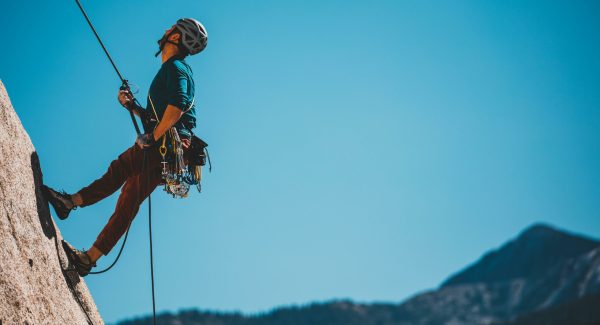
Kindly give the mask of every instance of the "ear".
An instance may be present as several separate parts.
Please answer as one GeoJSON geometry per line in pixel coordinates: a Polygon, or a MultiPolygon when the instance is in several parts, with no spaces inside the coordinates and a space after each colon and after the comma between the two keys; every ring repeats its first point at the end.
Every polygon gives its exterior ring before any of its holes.
{"type": "Polygon", "coordinates": [[[175,42],[179,41],[181,36],[180,33],[172,33],[168,38],[168,40],[175,42]]]}

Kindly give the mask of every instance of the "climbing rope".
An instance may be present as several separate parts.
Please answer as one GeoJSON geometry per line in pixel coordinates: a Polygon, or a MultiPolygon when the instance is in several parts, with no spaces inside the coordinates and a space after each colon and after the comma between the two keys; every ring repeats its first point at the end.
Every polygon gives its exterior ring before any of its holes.
{"type": "Polygon", "coordinates": [[[130,228],[130,226],[128,226],[127,230],[120,249],[115,259],[110,266],[100,271],[92,271],[87,274],[90,274],[95,275],[104,273],[108,271],[116,264],[120,257],[125,246],[125,245],[128,235],[130,228]]]}
{"type": "MultiPolygon", "coordinates": [[[[89,25],[109,60],[122,83],[120,89],[131,93],[130,87],[127,80],[124,79],[95,29],[79,0],[75,0],[84,17],[89,25]]],[[[148,197],[148,209],[149,231],[150,261],[152,298],[153,318],[153,324],[156,324],[155,292],[154,279],[152,235],[151,214],[151,192],[148,197]]],[[[131,224],[131,221],[127,229],[124,239],[118,254],[113,263],[104,270],[96,272],[90,272],[90,274],[101,274],[111,269],[116,264],[120,257],[125,246],[131,224]]],[[[134,115],[134,108],[127,108],[129,112],[136,132],[138,136],[142,134],[134,115]]],[[[143,148],[143,154],[142,175],[147,167],[147,159],[146,152],[143,148]]],[[[147,172],[146,188],[149,188],[149,172],[147,172]]],[[[137,104],[135,97],[133,102],[137,104]]],[[[138,203],[139,201],[139,191],[138,194],[138,203]]],[[[143,113],[138,111],[139,115],[143,113]]],[[[144,125],[145,131],[146,129],[146,125],[144,125]]]]}
{"type": "MultiPolygon", "coordinates": [[[[124,79],[106,48],[95,29],[88,16],[82,6],[79,0],[75,0],[77,4],[88,24],[92,30],[95,36],[105,53],[118,76],[122,83],[120,89],[129,91],[130,89],[128,82],[128,80],[124,79]]],[[[135,128],[138,135],[141,134],[140,129],[137,122],[135,118],[133,109],[127,108],[135,128]]]]}
{"type": "MultiPolygon", "coordinates": [[[[153,324],[156,325],[156,315],[155,294],[154,276],[153,259],[153,243],[152,238],[153,238],[152,234],[151,205],[151,192],[148,197],[148,214],[149,236],[150,262],[151,278],[152,299],[153,315],[153,324]]],[[[149,182],[149,172],[147,175],[147,186],[149,182]]]]}
{"type": "MultiPolygon", "coordinates": [[[[154,279],[153,256],[153,242],[152,229],[151,192],[148,196],[148,214],[149,236],[150,260],[151,282],[152,299],[153,317],[153,324],[156,324],[156,319],[155,288],[154,279]]],[[[114,261],[106,268],[100,271],[90,272],[88,273],[95,275],[104,273],[110,270],[118,261],[124,249],[128,236],[133,218],[129,224],[123,240],[122,244],[116,257],[114,261]]],[[[146,173],[146,188],[149,188],[150,178],[150,174],[147,170],[147,158],[145,149],[143,149],[143,155],[142,174],[146,173]]],[[[138,191],[137,201],[139,202],[139,193],[138,191]]]]}

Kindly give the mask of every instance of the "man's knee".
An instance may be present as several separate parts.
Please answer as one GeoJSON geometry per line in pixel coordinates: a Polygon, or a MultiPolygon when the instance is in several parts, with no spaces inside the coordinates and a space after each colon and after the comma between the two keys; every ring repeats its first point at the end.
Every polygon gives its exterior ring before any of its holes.
{"type": "Polygon", "coordinates": [[[119,154],[118,158],[112,161],[108,169],[115,175],[128,176],[135,174],[136,156],[135,158],[134,146],[119,154]]]}

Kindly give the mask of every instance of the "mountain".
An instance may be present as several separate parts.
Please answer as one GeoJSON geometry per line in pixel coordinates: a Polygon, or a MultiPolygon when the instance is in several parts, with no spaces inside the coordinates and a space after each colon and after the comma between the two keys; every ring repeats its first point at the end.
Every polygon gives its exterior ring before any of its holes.
{"type": "Polygon", "coordinates": [[[473,282],[465,284],[443,285],[440,289],[418,295],[402,304],[398,307],[401,313],[405,314],[412,322],[422,324],[441,324],[445,323],[462,324],[488,324],[511,320],[518,316],[576,300],[589,294],[600,292],[600,247],[597,247],[576,257],[566,258],[557,262],[546,270],[542,270],[538,273],[506,280],[482,282],[473,282]]]}
{"type": "Polygon", "coordinates": [[[398,307],[411,321],[424,324],[437,324],[449,322],[457,324],[486,324],[513,319],[519,315],[543,309],[577,299],[591,293],[600,292],[600,242],[595,240],[557,230],[549,226],[537,224],[527,229],[516,238],[498,249],[486,254],[478,261],[445,281],[439,289],[421,294],[407,301],[398,307]]]}
{"type": "Polygon", "coordinates": [[[541,274],[553,266],[557,260],[563,260],[580,255],[600,245],[598,241],[560,231],[544,224],[537,224],[527,229],[514,240],[506,244],[499,249],[488,253],[473,265],[446,280],[441,287],[445,287],[459,284],[476,283],[488,283],[499,282],[519,278],[527,278],[541,274]]]}
{"type": "Polygon", "coordinates": [[[0,151],[4,157],[0,163],[0,324],[90,324],[99,325],[103,323],[86,285],[69,264],[66,256],[60,244],[62,237],[50,214],[47,203],[41,193],[42,175],[38,157],[30,140],[12,106],[4,85],[0,81],[0,151]]]}
{"type": "MultiPolygon", "coordinates": [[[[316,324],[339,325],[458,324],[595,324],[600,317],[597,303],[600,298],[600,241],[562,231],[547,225],[535,224],[501,247],[486,254],[474,264],[451,276],[437,289],[419,294],[400,304],[359,304],[348,301],[336,301],[312,304],[306,306],[278,308],[268,313],[253,316],[231,313],[214,313],[195,310],[183,311],[177,314],[164,314],[159,316],[159,325],[303,325],[316,324]]],[[[142,325],[151,324],[151,319],[146,317],[121,322],[120,325],[142,325]]]]}

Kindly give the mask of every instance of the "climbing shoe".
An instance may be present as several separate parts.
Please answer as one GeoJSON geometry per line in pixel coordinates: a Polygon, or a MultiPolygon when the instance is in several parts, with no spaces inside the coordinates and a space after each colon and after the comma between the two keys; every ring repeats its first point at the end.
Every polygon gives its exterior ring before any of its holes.
{"type": "Polygon", "coordinates": [[[42,189],[45,197],[54,209],[58,217],[62,220],[66,219],[71,211],[77,208],[73,203],[70,196],[65,191],[59,192],[53,189],[43,185],[42,189]]]}
{"type": "Polygon", "coordinates": [[[90,270],[94,267],[96,267],[96,264],[92,262],[87,252],[81,251],[75,248],[68,243],[62,239],[62,245],[65,252],[69,260],[73,265],[80,276],[83,277],[89,274],[90,270]]]}

